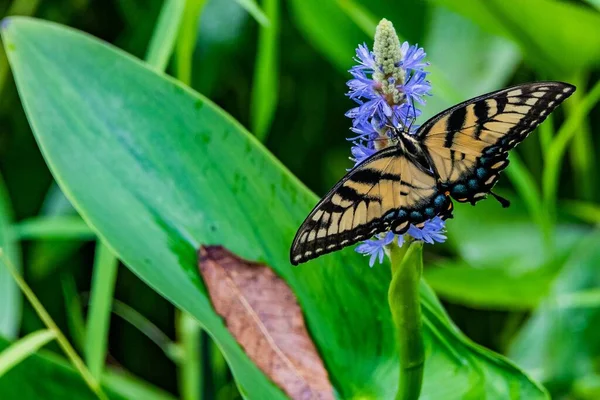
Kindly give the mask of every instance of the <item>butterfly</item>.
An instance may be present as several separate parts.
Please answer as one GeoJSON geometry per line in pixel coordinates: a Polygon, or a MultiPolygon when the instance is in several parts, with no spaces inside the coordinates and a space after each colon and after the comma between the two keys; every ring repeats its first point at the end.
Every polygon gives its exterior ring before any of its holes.
{"type": "Polygon", "coordinates": [[[501,172],[508,164],[508,152],[527,137],[554,109],[575,91],[575,86],[566,83],[550,81],[522,84],[473,98],[441,112],[427,121],[413,134],[392,127],[392,139],[394,144],[373,154],[348,172],[317,204],[299,228],[291,246],[290,261],[295,265],[367,239],[379,233],[390,230],[397,234],[404,234],[412,224],[421,228],[425,221],[437,216],[445,219],[452,218],[453,200],[474,204],[491,194],[506,208],[510,202],[491,192],[501,172]]]}

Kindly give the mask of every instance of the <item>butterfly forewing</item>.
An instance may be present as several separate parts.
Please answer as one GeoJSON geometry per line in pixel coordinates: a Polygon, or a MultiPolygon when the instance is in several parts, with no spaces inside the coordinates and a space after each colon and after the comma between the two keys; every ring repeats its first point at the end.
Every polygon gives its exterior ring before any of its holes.
{"type": "Polygon", "coordinates": [[[425,123],[417,133],[442,186],[456,199],[461,202],[469,201],[473,203],[485,197],[497,181],[499,172],[508,166],[507,152],[521,142],[534,129],[563,101],[575,90],[574,86],[559,82],[538,82],[512,87],[469,100],[439,114],[425,123]]]}
{"type": "Polygon", "coordinates": [[[316,206],[301,226],[293,242],[290,255],[292,264],[297,264],[369,238],[378,233],[390,230],[398,234],[404,233],[411,224],[418,225],[436,216],[447,218],[452,217],[452,204],[449,194],[458,201],[474,203],[487,195],[495,184],[499,174],[508,164],[508,151],[517,145],[575,90],[574,86],[559,82],[538,82],[513,87],[468,100],[437,115],[422,125],[414,137],[402,136],[399,141],[408,140],[416,150],[400,150],[407,147],[394,145],[376,153],[349,172],[316,206]]]}
{"type": "Polygon", "coordinates": [[[411,223],[420,223],[437,215],[450,216],[452,206],[449,197],[439,193],[434,175],[420,167],[403,154],[400,149],[394,146],[383,150],[370,157],[352,170],[318,203],[299,229],[292,245],[290,257],[294,265],[367,239],[378,233],[391,229],[399,234],[405,232],[411,223]]]}

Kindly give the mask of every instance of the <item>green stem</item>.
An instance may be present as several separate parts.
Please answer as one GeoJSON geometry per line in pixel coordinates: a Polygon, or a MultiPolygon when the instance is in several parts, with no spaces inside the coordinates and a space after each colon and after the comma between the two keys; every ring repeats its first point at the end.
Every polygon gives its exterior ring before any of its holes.
{"type": "Polygon", "coordinates": [[[107,353],[108,337],[112,304],[118,269],[118,259],[106,245],[99,238],[96,245],[96,252],[95,256],[87,321],[84,352],[86,363],[93,376],[98,380],[101,378],[107,353]]]}
{"type": "Polygon", "coordinates": [[[202,398],[203,388],[203,374],[201,360],[201,328],[198,322],[188,314],[178,310],[176,326],[179,346],[186,352],[181,361],[179,379],[180,392],[182,400],[197,400],[202,398]]]}
{"type": "Polygon", "coordinates": [[[397,340],[400,364],[399,383],[396,400],[415,400],[419,398],[423,377],[425,355],[422,331],[421,310],[419,291],[420,280],[422,272],[422,242],[413,242],[400,248],[394,244],[389,249],[389,256],[391,261],[392,277],[388,294],[388,299],[392,316],[396,329],[397,340]]]}
{"type": "Polygon", "coordinates": [[[84,380],[90,389],[95,393],[98,398],[103,400],[108,398],[102,390],[98,380],[91,374],[80,357],[51,317],[17,270],[13,263],[4,254],[0,248],[0,259],[10,273],[22,292],[28,300],[39,317],[48,329],[54,333],[57,342],[84,380]]]}

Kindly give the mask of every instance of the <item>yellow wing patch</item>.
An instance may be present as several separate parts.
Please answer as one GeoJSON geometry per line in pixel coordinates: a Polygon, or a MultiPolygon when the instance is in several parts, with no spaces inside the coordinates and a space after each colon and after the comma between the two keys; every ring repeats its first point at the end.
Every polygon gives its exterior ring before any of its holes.
{"type": "Polygon", "coordinates": [[[440,183],[459,201],[474,201],[484,198],[497,181],[498,173],[508,165],[507,152],[518,144],[547,117],[549,113],[574,91],[573,86],[557,82],[543,82],[523,85],[499,91],[470,100],[445,111],[424,124],[417,134],[420,139],[440,183]]]}

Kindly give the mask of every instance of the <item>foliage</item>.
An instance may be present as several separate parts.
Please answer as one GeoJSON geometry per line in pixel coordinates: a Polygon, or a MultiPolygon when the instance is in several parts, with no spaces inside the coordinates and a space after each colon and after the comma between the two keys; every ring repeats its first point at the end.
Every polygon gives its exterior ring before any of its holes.
{"type": "MultiPolygon", "coordinates": [[[[534,377],[554,395],[591,400],[598,391],[600,341],[594,331],[600,305],[598,290],[597,212],[600,195],[593,164],[600,151],[593,132],[599,128],[598,105],[599,11],[594,2],[531,0],[521,11],[499,0],[403,2],[376,0],[153,1],[117,0],[112,2],[12,1],[5,15],[25,14],[71,26],[113,43],[116,47],[60,25],[24,18],[4,19],[1,38],[8,57],[0,56],[0,188],[0,238],[4,261],[23,268],[25,279],[62,332],[81,355],[108,398],[284,398],[283,393],[249,360],[213,309],[196,265],[196,250],[203,244],[222,244],[241,257],[267,264],[294,290],[338,398],[391,398],[397,390],[399,363],[387,294],[390,277],[389,265],[369,265],[350,248],[292,269],[287,254],[295,230],[317,199],[300,181],[322,194],[351,166],[347,153],[348,120],[343,115],[352,103],[343,95],[356,44],[372,41],[375,25],[383,16],[395,23],[402,40],[423,44],[429,56],[433,93],[424,117],[469,97],[513,83],[545,79],[563,79],[579,86],[576,94],[514,153],[499,190],[514,203],[507,211],[490,201],[456,208],[445,245],[424,246],[424,278],[420,290],[425,344],[424,398],[548,398],[534,377]],[[206,331],[186,336],[190,328],[188,314],[206,331]],[[190,373],[201,382],[195,389],[189,385],[190,373]],[[254,130],[261,143],[244,128],[254,130]]],[[[36,350],[52,339],[5,269],[0,265],[0,331],[10,352],[0,354],[0,393],[30,398],[45,392],[47,398],[93,398],[93,394],[54,341],[36,350]],[[20,391],[35,379],[40,391],[20,391]]]]}

